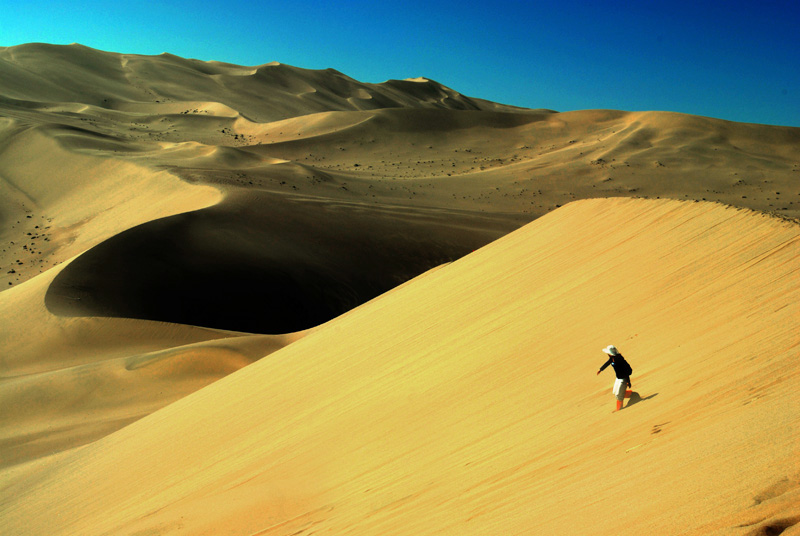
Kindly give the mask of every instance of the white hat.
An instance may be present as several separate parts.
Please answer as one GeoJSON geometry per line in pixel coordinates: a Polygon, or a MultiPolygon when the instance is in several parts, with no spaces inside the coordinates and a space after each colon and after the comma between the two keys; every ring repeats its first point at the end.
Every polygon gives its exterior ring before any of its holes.
{"type": "Polygon", "coordinates": [[[614,345],[608,345],[607,347],[602,350],[604,352],[609,355],[615,356],[620,354],[619,353],[614,345]]]}

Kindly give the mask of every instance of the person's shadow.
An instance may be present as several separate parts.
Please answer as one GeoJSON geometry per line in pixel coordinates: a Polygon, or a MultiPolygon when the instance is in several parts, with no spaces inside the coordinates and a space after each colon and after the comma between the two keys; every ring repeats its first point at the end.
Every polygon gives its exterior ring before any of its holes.
{"type": "Polygon", "coordinates": [[[628,402],[625,406],[626,408],[631,406],[642,401],[648,400],[658,395],[658,393],[655,393],[643,398],[638,392],[632,392],[628,402]]]}

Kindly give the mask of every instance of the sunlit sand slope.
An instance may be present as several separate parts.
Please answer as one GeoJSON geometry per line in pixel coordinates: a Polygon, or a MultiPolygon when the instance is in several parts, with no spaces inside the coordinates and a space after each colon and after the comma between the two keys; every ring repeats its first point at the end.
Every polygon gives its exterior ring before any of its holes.
{"type": "Polygon", "coordinates": [[[428,273],[340,317],[297,342],[113,434],[56,460],[7,475],[0,494],[0,523],[9,534],[617,534],[622,530],[635,534],[766,534],[796,531],[800,493],[798,409],[800,375],[797,323],[800,313],[800,227],[756,213],[715,204],[656,200],[606,199],[574,202],[451,264],[428,273]],[[613,342],[633,365],[636,396],[622,412],[613,413],[612,373],[594,374],[606,357],[599,349],[613,342]]]}

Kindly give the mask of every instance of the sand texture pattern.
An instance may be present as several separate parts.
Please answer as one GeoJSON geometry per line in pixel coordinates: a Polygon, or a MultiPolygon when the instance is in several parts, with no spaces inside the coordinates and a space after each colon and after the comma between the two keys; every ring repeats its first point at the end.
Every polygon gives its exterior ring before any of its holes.
{"type": "Polygon", "coordinates": [[[308,70],[275,63],[249,67],[179,58],[108,53],[84,47],[32,44],[0,49],[0,408],[0,532],[11,534],[259,534],[617,534],[622,526],[636,534],[800,534],[800,330],[800,129],[739,123],[666,112],[528,110],[468,97],[427,78],[362,83],[334,70],[308,70]],[[610,342],[633,364],[633,397],[614,414],[613,371],[595,375],[610,342]]]}
{"type": "Polygon", "coordinates": [[[620,518],[635,533],[676,534],[708,526],[769,525],[797,513],[799,436],[796,417],[800,376],[796,323],[800,312],[800,228],[765,216],[707,203],[613,199],[575,202],[447,266],[424,275],[340,317],[305,338],[125,428],[5,486],[4,525],[19,534],[141,534],[145,533],[240,534],[438,534],[617,533],[620,518]],[[613,415],[609,378],[594,375],[603,360],[598,347],[612,339],[633,364],[638,401],[613,415]]]}

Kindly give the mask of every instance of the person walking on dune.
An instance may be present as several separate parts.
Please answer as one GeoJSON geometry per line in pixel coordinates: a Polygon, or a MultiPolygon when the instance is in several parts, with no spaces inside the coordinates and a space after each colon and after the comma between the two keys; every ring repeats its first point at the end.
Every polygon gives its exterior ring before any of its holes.
{"type": "Polygon", "coordinates": [[[616,380],[613,387],[613,392],[616,398],[616,412],[622,409],[624,398],[630,398],[632,394],[630,376],[633,372],[631,367],[619,351],[613,345],[609,345],[601,351],[609,355],[609,359],[601,366],[596,375],[598,375],[606,368],[610,365],[613,367],[616,374],[616,380]]]}

